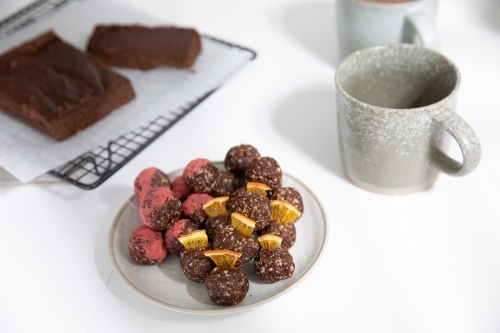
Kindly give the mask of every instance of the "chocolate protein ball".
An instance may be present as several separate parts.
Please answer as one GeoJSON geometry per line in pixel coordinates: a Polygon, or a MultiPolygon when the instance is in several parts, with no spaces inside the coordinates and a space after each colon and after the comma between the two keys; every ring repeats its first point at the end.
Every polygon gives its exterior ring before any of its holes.
{"type": "Polygon", "coordinates": [[[260,156],[260,155],[256,148],[250,145],[244,144],[230,148],[226,155],[224,163],[227,170],[232,172],[236,175],[244,175],[247,169],[252,161],[260,156]]]}
{"type": "Polygon", "coordinates": [[[276,282],[291,277],[295,269],[293,258],[288,251],[280,247],[273,250],[261,249],[254,260],[254,265],[257,275],[266,282],[276,282]]]}
{"type": "Polygon", "coordinates": [[[249,283],[247,277],[237,268],[229,269],[216,267],[206,278],[205,283],[209,297],[216,304],[227,306],[235,305],[241,302],[245,297],[249,289],[249,283]]]}
{"type": "Polygon", "coordinates": [[[215,187],[211,194],[213,197],[228,196],[233,192],[240,187],[240,182],[234,174],[230,172],[225,171],[223,172],[219,172],[219,178],[215,187]]]}
{"type": "Polygon", "coordinates": [[[182,204],[175,194],[168,188],[164,187],[159,187],[149,191],[140,202],[139,209],[140,218],[145,225],[154,230],[163,230],[172,226],[180,217],[182,210],[182,204]]]}
{"type": "Polygon", "coordinates": [[[160,187],[164,187],[171,188],[171,183],[169,177],[163,172],[157,168],[153,167],[149,167],[151,168],[144,169],[136,178],[134,182],[134,194],[136,199],[140,202],[149,190],[155,188],[160,187]]]}
{"type": "Polygon", "coordinates": [[[201,158],[190,161],[183,172],[183,178],[186,184],[193,192],[198,193],[211,193],[214,189],[217,183],[219,176],[219,170],[212,162],[207,159],[201,158]]]}
{"type": "Polygon", "coordinates": [[[184,216],[197,225],[198,228],[204,228],[205,221],[208,217],[203,209],[203,205],[214,198],[208,194],[194,193],[189,195],[186,200],[182,203],[182,207],[184,216]]]}
{"type": "Polygon", "coordinates": [[[194,192],[188,187],[187,186],[184,181],[183,176],[179,176],[174,179],[174,180],[171,185],[172,190],[182,202],[183,201],[190,195],[194,192]]]}
{"type": "Polygon", "coordinates": [[[273,191],[277,190],[282,187],[282,172],[281,168],[275,159],[271,157],[261,157],[263,158],[258,158],[253,161],[252,162],[246,171],[245,176],[245,180],[248,182],[255,182],[262,183],[270,187],[273,191]]]}
{"type": "Polygon", "coordinates": [[[229,227],[223,229],[216,233],[213,243],[213,249],[230,250],[241,253],[240,257],[236,263],[236,266],[240,266],[245,264],[251,261],[256,256],[259,251],[259,243],[256,237],[252,235],[245,237],[237,232],[233,228],[229,227]]]}
{"type": "Polygon", "coordinates": [[[179,242],[178,237],[192,232],[199,229],[194,223],[187,219],[181,219],[174,223],[173,227],[166,229],[164,237],[166,249],[177,256],[180,256],[180,252],[184,249],[184,246],[179,242]]]}
{"type": "Polygon", "coordinates": [[[246,193],[247,193],[246,187],[240,187],[234,191],[229,195],[229,199],[226,202],[226,209],[229,211],[236,200],[242,195],[246,193]]]}
{"type": "Polygon", "coordinates": [[[208,237],[209,241],[213,241],[215,237],[216,234],[223,229],[227,228],[231,226],[231,221],[229,216],[225,215],[221,216],[211,217],[208,217],[205,223],[205,230],[208,237]]]}
{"type": "Polygon", "coordinates": [[[302,213],[303,213],[304,209],[302,198],[299,192],[295,189],[291,187],[287,187],[276,190],[271,197],[272,200],[278,200],[285,201],[293,205],[302,213]]]}
{"type": "Polygon", "coordinates": [[[281,244],[282,248],[286,249],[290,249],[294,244],[296,240],[296,229],[294,223],[283,224],[275,222],[276,221],[272,221],[266,225],[258,234],[273,234],[278,236],[282,238],[282,242],[281,244]]]}
{"type": "Polygon", "coordinates": [[[215,268],[215,263],[208,257],[204,255],[204,250],[198,250],[188,251],[184,249],[180,254],[180,265],[183,272],[189,279],[195,282],[204,282],[207,275],[215,268]]]}
{"type": "Polygon", "coordinates": [[[152,265],[160,264],[165,258],[167,254],[167,250],[163,241],[162,231],[155,231],[145,226],[138,226],[132,233],[129,238],[128,245],[129,252],[132,258],[137,262],[141,264],[152,265]]]}
{"type": "Polygon", "coordinates": [[[268,224],[271,219],[270,201],[266,198],[263,197],[258,194],[251,192],[246,192],[239,195],[237,199],[231,206],[229,214],[236,212],[240,213],[256,222],[255,229],[257,232],[261,230],[268,224]]]}

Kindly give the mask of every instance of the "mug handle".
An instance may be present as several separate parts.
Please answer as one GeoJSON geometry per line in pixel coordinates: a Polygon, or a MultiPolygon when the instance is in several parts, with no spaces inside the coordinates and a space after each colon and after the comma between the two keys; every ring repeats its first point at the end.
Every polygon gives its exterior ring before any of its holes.
{"type": "Polygon", "coordinates": [[[407,15],[406,18],[407,22],[413,27],[413,38],[412,42],[416,39],[420,45],[434,50],[439,51],[439,39],[437,31],[435,24],[428,15],[421,11],[416,11],[407,15]]]}
{"type": "Polygon", "coordinates": [[[464,176],[472,171],[478,166],[481,156],[481,146],[478,137],[474,131],[466,121],[454,112],[442,112],[432,117],[434,122],[441,126],[445,130],[456,140],[461,150],[463,158],[463,163],[460,163],[442,152],[439,148],[435,147],[433,149],[431,159],[432,165],[441,171],[452,176],[464,176]]]}

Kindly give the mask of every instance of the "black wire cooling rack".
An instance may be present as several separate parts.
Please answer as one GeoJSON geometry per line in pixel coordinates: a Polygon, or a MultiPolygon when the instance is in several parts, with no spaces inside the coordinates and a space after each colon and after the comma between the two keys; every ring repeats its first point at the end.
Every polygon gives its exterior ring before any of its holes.
{"type": "MultiPolygon", "coordinates": [[[[88,190],[96,188],[109,178],[122,167],[193,109],[217,89],[216,88],[193,100],[178,109],[168,111],[166,115],[162,115],[133,131],[128,132],[111,141],[83,154],[48,173],[80,188],[88,190]]],[[[38,0],[0,22],[0,38],[7,36],[35,22],[55,13],[67,5],[85,0],[38,0]]],[[[202,38],[211,40],[229,47],[249,52],[249,60],[253,60],[256,56],[256,51],[208,36],[202,34],[202,38]]]]}
{"type": "Polygon", "coordinates": [[[62,179],[75,185],[83,189],[91,189],[96,188],[137,155],[150,144],[165,132],[184,116],[213,92],[213,90],[185,107],[177,111],[171,111],[168,116],[160,116],[134,131],[130,131],[109,142],[105,145],[99,147],[80,156],[60,167],[54,170],[49,171],[49,174],[62,179]]]}

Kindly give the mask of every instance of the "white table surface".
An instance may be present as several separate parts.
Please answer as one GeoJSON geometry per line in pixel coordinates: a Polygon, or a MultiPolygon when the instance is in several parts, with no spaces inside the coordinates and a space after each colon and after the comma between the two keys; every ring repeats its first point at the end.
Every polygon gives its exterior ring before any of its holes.
{"type": "MultiPolygon", "coordinates": [[[[334,76],[337,63],[335,1],[275,0],[232,1],[212,0],[129,0],[129,5],[155,16],[256,50],[259,57],[96,190],[84,191],[64,183],[0,188],[1,258],[0,289],[0,332],[171,332],[236,330],[242,332],[500,332],[500,0],[440,0],[437,22],[442,42],[442,52],[456,62],[463,76],[458,111],[478,133],[483,146],[483,157],[479,169],[462,179],[443,175],[430,190],[406,196],[387,196],[374,194],[355,187],[343,175],[337,138],[334,76]],[[143,168],[155,165],[167,171],[182,167],[194,157],[222,160],[228,148],[242,143],[251,143],[265,155],[275,157],[284,170],[305,182],[322,201],[329,219],[330,231],[328,248],[320,263],[304,282],[280,298],[254,309],[230,315],[202,316],[182,314],[157,307],[132,293],[114,274],[107,252],[108,230],[116,213],[132,192],[132,181],[143,168]]],[[[0,17],[24,1],[4,0],[0,4],[0,17]]],[[[457,156],[457,148],[452,146],[452,155],[457,156]]]]}

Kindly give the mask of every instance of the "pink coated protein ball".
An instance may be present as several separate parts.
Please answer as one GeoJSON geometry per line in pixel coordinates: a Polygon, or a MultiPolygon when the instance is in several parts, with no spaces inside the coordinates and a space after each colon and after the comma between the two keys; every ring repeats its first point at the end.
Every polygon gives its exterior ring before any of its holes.
{"type": "Polygon", "coordinates": [[[184,246],[179,242],[178,237],[184,235],[188,234],[198,229],[194,223],[187,219],[181,219],[176,222],[172,227],[166,229],[164,237],[167,250],[177,256],[180,256],[180,252],[184,249],[184,246]]]}
{"type": "Polygon", "coordinates": [[[200,228],[204,227],[204,223],[207,218],[207,216],[203,209],[203,204],[214,198],[207,194],[194,193],[189,196],[182,204],[183,213],[185,217],[186,217],[200,228]]]}
{"type": "Polygon", "coordinates": [[[155,167],[149,167],[151,168],[144,169],[136,178],[134,182],[134,192],[136,199],[140,202],[146,193],[151,189],[159,187],[164,187],[171,188],[171,183],[169,177],[163,172],[155,167]]]}
{"type": "Polygon", "coordinates": [[[194,192],[188,187],[184,181],[183,176],[179,176],[173,180],[171,187],[172,190],[182,202],[183,201],[190,195],[194,192]]]}
{"type": "Polygon", "coordinates": [[[214,189],[216,185],[219,178],[219,170],[210,160],[202,158],[198,158],[189,162],[183,172],[183,178],[186,184],[193,192],[198,193],[211,193],[214,189]]]}
{"type": "Polygon", "coordinates": [[[142,264],[153,265],[160,264],[165,258],[167,254],[167,250],[165,246],[161,231],[156,231],[151,229],[146,226],[138,226],[132,233],[129,238],[128,247],[130,254],[135,261],[142,264]]]}
{"type": "Polygon", "coordinates": [[[149,191],[140,202],[139,209],[140,218],[145,225],[154,230],[163,230],[172,226],[180,217],[182,210],[182,203],[172,191],[165,187],[159,187],[149,191]]]}

